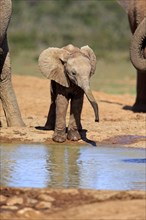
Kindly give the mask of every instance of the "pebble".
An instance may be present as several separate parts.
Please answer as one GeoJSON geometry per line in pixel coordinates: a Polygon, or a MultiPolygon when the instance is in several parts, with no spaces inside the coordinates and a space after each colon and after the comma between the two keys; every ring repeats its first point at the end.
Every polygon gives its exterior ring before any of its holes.
{"type": "Polygon", "coordinates": [[[24,208],[22,209],[17,212],[18,214],[22,214],[22,215],[26,213],[26,212],[30,212],[35,210],[31,208],[24,208]]]}
{"type": "Polygon", "coordinates": [[[2,195],[0,195],[0,202],[5,202],[7,199],[8,198],[2,195]]]}
{"type": "Polygon", "coordinates": [[[38,199],[49,202],[53,202],[55,199],[52,197],[48,195],[44,194],[40,194],[38,197],[38,199]]]}
{"type": "Polygon", "coordinates": [[[40,212],[28,207],[26,207],[18,211],[17,212],[18,215],[23,215],[23,217],[26,216],[24,217],[29,217],[30,213],[33,214],[31,213],[39,215],[40,213],[40,212]]]}
{"type": "Polygon", "coordinates": [[[38,202],[36,199],[27,198],[26,202],[29,204],[34,204],[38,202]]]}
{"type": "Polygon", "coordinates": [[[52,207],[52,203],[50,202],[46,202],[42,201],[38,203],[35,207],[37,209],[50,209],[52,207]]]}
{"type": "Polygon", "coordinates": [[[23,198],[14,196],[14,197],[7,199],[6,205],[7,204],[8,206],[12,206],[18,204],[19,205],[23,204],[23,198]]]}
{"type": "Polygon", "coordinates": [[[19,208],[16,206],[12,206],[14,205],[10,206],[6,205],[8,206],[5,205],[1,206],[1,209],[16,210],[19,208]]]}

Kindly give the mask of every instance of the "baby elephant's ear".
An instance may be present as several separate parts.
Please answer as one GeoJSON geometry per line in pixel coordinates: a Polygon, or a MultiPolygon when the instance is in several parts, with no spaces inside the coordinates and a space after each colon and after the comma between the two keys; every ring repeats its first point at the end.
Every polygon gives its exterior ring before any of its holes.
{"type": "MultiPolygon", "coordinates": [[[[130,6],[129,7],[130,1],[131,0],[117,0],[118,3],[122,6],[124,10],[128,13],[129,8],[130,6]]],[[[133,5],[135,5],[133,0],[132,6],[133,5]]]]}
{"type": "Polygon", "coordinates": [[[85,54],[89,59],[91,64],[91,69],[90,76],[91,76],[95,73],[97,60],[96,61],[96,57],[92,49],[88,46],[84,46],[82,47],[81,48],[81,52],[85,54]]]}
{"type": "Polygon", "coordinates": [[[67,56],[69,55],[67,51],[63,49],[57,48],[49,48],[45,50],[40,54],[38,62],[40,70],[41,70],[42,74],[48,78],[48,79],[53,80],[62,85],[62,86],[69,87],[69,83],[68,79],[65,74],[64,69],[63,61],[65,61],[67,60],[67,56]]]}

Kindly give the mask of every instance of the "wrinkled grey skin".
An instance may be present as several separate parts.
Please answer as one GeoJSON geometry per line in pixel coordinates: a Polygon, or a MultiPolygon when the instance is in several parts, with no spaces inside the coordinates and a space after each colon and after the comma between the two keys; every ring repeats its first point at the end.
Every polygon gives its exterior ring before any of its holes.
{"type": "Polygon", "coordinates": [[[24,126],[24,122],[22,120],[16,98],[12,85],[11,78],[11,71],[10,64],[9,51],[7,39],[7,30],[11,16],[12,8],[12,4],[10,0],[0,0],[0,97],[5,115],[7,123],[7,126],[24,126]]]}
{"type": "Polygon", "coordinates": [[[135,103],[131,109],[135,112],[146,112],[146,0],[118,0],[119,4],[125,9],[128,15],[129,22],[131,30],[133,36],[130,51],[130,56],[132,64],[134,65],[137,70],[137,95],[135,103]]]}
{"type": "Polygon", "coordinates": [[[95,121],[99,121],[98,111],[98,107],[90,89],[89,82],[90,77],[94,74],[96,66],[96,58],[91,48],[87,46],[83,47],[80,49],[71,45],[69,45],[61,49],[57,48],[49,48],[41,53],[39,60],[39,66],[41,71],[47,78],[51,79],[51,103],[45,128],[49,130],[54,130],[53,139],[56,142],[64,142],[66,139],[66,115],[69,102],[70,100],[70,116],[67,135],[67,139],[74,141],[81,139],[80,135],[79,130],[82,129],[81,122],[81,111],[82,111],[84,92],[93,108],[95,115],[95,121]]]}

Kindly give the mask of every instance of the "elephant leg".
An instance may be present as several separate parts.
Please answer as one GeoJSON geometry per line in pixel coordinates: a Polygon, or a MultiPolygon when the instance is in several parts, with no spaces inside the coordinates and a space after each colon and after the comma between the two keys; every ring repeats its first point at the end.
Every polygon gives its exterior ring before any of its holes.
{"type": "Polygon", "coordinates": [[[132,110],[135,112],[146,112],[146,73],[145,71],[141,72],[143,71],[137,71],[137,95],[135,104],[133,106],[132,110]]]}
{"type": "Polygon", "coordinates": [[[56,84],[57,89],[56,106],[56,115],[55,130],[53,136],[53,141],[62,143],[62,142],[66,141],[66,116],[68,104],[69,100],[66,94],[65,95],[65,91],[64,87],[58,84],[56,84]]]}
{"type": "Polygon", "coordinates": [[[51,101],[50,109],[49,110],[46,124],[45,125],[45,129],[50,130],[54,130],[55,126],[56,116],[56,102],[55,104],[56,98],[56,85],[55,81],[51,81],[50,85],[51,101]]]}
{"type": "Polygon", "coordinates": [[[17,102],[14,90],[13,89],[11,78],[11,74],[10,61],[8,47],[7,41],[7,37],[5,37],[5,38],[2,45],[2,49],[3,53],[0,58],[0,96],[2,104],[3,109],[6,117],[7,124],[9,127],[20,126],[25,126],[25,125],[21,117],[21,115],[17,102]]]}
{"type": "Polygon", "coordinates": [[[69,140],[76,141],[81,139],[81,134],[80,136],[79,130],[83,129],[82,128],[81,121],[81,115],[83,104],[83,100],[84,94],[83,90],[80,89],[80,94],[77,96],[79,97],[75,96],[71,99],[71,100],[70,117],[68,129],[68,132],[67,137],[69,140]]]}

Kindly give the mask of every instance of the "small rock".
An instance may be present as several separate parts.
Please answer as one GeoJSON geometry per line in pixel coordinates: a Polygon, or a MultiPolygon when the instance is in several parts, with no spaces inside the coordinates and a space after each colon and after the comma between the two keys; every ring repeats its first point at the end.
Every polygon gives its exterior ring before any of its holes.
{"type": "Polygon", "coordinates": [[[4,205],[0,207],[2,208],[1,209],[16,210],[19,208],[16,206],[8,206],[4,205]]]}
{"type": "Polygon", "coordinates": [[[35,215],[33,214],[39,215],[40,213],[40,212],[35,210],[31,208],[24,208],[20,210],[16,213],[19,215],[23,215],[23,218],[25,216],[26,217],[30,217],[31,214],[35,215]]]}
{"type": "Polygon", "coordinates": [[[18,204],[19,205],[23,204],[23,198],[14,196],[14,197],[8,199],[6,203],[7,205],[12,206],[18,204]]]}
{"type": "Polygon", "coordinates": [[[38,202],[36,199],[27,198],[26,202],[29,204],[34,204],[38,202]]]}
{"type": "Polygon", "coordinates": [[[35,210],[31,208],[24,208],[22,209],[17,212],[18,214],[22,214],[22,215],[26,213],[26,212],[30,212],[35,210]]]}
{"type": "Polygon", "coordinates": [[[43,200],[48,202],[52,202],[56,200],[52,197],[48,195],[44,194],[40,194],[38,197],[38,199],[43,200]]]}
{"type": "Polygon", "coordinates": [[[7,199],[8,198],[2,195],[0,195],[0,202],[5,202],[7,199]]]}
{"type": "Polygon", "coordinates": [[[38,203],[35,207],[37,209],[50,209],[52,207],[52,203],[50,202],[46,202],[42,201],[38,203]]]}

